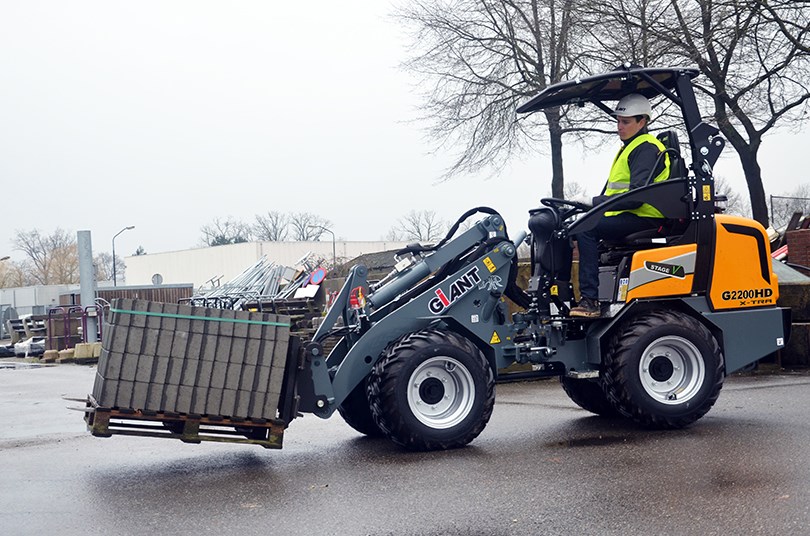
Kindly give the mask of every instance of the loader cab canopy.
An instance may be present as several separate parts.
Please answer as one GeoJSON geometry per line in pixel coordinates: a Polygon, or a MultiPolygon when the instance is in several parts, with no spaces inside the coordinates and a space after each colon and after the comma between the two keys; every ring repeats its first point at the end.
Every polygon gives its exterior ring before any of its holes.
{"type": "Polygon", "coordinates": [[[618,196],[611,202],[603,203],[580,218],[569,230],[572,234],[585,231],[594,226],[601,215],[619,202],[639,199],[646,199],[657,207],[661,206],[666,217],[686,217],[694,221],[713,216],[715,209],[713,168],[725,144],[717,128],[703,122],[696,100],[692,80],[699,75],[698,69],[681,67],[667,68],[648,68],[624,64],[612,71],[592,76],[560,82],[549,86],[525,103],[517,108],[517,113],[529,113],[553,107],[568,105],[584,106],[590,102],[611,115],[613,108],[604,102],[617,101],[630,93],[638,93],[650,99],[661,96],[678,106],[683,116],[683,130],[687,133],[691,159],[690,169],[693,175],[652,184],[618,196]],[[679,188],[686,193],[673,196],[679,188]],[[677,187],[672,182],[681,183],[677,187]]]}
{"type": "Polygon", "coordinates": [[[627,66],[613,71],[584,78],[566,81],[551,85],[517,109],[517,113],[527,113],[558,106],[572,104],[581,106],[589,102],[604,107],[604,101],[617,101],[631,93],[638,93],[648,98],[664,95],[680,106],[680,100],[674,93],[679,77],[687,77],[690,81],[699,74],[697,69],[681,68],[646,68],[627,66]]]}

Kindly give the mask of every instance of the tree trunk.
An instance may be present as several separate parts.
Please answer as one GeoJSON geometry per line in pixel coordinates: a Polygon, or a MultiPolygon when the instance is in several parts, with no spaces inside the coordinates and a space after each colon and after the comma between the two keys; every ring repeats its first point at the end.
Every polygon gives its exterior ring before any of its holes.
{"type": "Polygon", "coordinates": [[[757,221],[767,228],[769,224],[769,216],[765,193],[763,186],[760,166],[758,164],[756,151],[749,146],[737,149],[743,169],[749,192],[753,219],[757,221]]]}
{"type": "Polygon", "coordinates": [[[737,152],[743,169],[750,197],[752,214],[753,219],[757,221],[767,228],[769,224],[769,214],[762,181],[761,170],[757,160],[757,156],[761,138],[755,135],[751,141],[746,141],[735,128],[731,126],[723,109],[718,122],[722,133],[737,152]]]}
{"type": "Polygon", "coordinates": [[[560,109],[556,107],[545,110],[545,115],[547,120],[549,133],[549,138],[551,150],[552,172],[551,189],[552,197],[564,199],[564,178],[562,148],[562,130],[560,124],[560,109]]]}

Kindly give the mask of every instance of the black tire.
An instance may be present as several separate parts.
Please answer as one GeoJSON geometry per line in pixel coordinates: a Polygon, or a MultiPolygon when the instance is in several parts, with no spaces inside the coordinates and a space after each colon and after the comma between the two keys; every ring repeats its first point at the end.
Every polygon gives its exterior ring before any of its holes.
{"type": "Polygon", "coordinates": [[[724,360],[716,339],[703,324],[688,315],[675,311],[652,311],[640,315],[626,322],[613,336],[604,359],[603,386],[608,399],[620,413],[645,427],[671,429],[686,427],[707,413],[716,401],[724,381],[724,360]]]}
{"type": "Polygon", "coordinates": [[[350,427],[359,432],[370,437],[382,437],[384,434],[377,425],[372,414],[369,402],[367,396],[367,379],[364,379],[352,390],[348,396],[338,408],[339,413],[350,427]]]}
{"type": "Polygon", "coordinates": [[[429,329],[407,335],[389,345],[382,358],[373,369],[368,381],[368,398],[375,421],[384,434],[395,443],[408,449],[422,451],[451,449],[465,446],[483,431],[492,413],[495,395],[495,385],[493,372],[482,352],[467,339],[451,332],[429,329]]]}
{"type": "Polygon", "coordinates": [[[570,399],[581,408],[597,415],[605,417],[615,417],[620,415],[608,399],[599,380],[581,379],[575,379],[564,376],[560,376],[560,382],[561,386],[570,399]]]}

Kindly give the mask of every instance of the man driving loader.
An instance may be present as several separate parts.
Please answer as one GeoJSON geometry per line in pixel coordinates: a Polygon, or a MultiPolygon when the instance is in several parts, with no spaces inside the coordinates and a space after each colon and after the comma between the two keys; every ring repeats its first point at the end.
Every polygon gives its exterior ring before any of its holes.
{"type": "MultiPolygon", "coordinates": [[[[593,198],[593,206],[604,203],[608,198],[651,183],[666,180],[670,174],[670,159],[663,144],[647,130],[652,114],[650,101],[640,94],[634,93],[621,98],[612,114],[617,117],[617,132],[623,144],[615,159],[602,194],[593,198]]],[[[592,318],[601,316],[598,298],[599,259],[598,246],[600,239],[618,240],[632,233],[658,227],[663,221],[663,214],[649,203],[634,203],[629,206],[623,206],[618,210],[606,212],[595,227],[576,236],[579,250],[579,284],[581,298],[577,306],[571,309],[570,316],[592,318]]]]}

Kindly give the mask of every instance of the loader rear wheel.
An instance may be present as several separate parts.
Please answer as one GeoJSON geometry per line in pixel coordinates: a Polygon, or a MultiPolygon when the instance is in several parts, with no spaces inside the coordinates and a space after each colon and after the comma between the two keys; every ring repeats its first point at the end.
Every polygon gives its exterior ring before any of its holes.
{"type": "Polygon", "coordinates": [[[679,312],[662,310],[645,313],[632,319],[622,326],[613,337],[605,357],[603,383],[607,397],[621,414],[644,426],[652,428],[679,428],[689,425],[707,413],[718,398],[724,378],[724,360],[717,341],[704,325],[690,316],[679,312]]]}
{"type": "Polygon", "coordinates": [[[609,401],[599,380],[579,379],[575,379],[565,376],[561,376],[560,381],[562,388],[573,402],[583,409],[595,414],[605,417],[610,417],[619,416],[618,412],[609,401]]]}
{"type": "Polygon", "coordinates": [[[429,329],[403,336],[387,348],[382,359],[376,364],[369,378],[368,395],[372,413],[379,428],[394,442],[411,450],[440,450],[465,446],[483,431],[491,415],[494,406],[495,388],[493,372],[482,352],[467,339],[451,332],[429,329]]]}
{"type": "Polygon", "coordinates": [[[352,390],[348,396],[338,408],[338,411],[348,425],[355,430],[370,437],[380,437],[384,435],[375,422],[372,414],[367,396],[367,379],[364,379],[352,390]]]}

